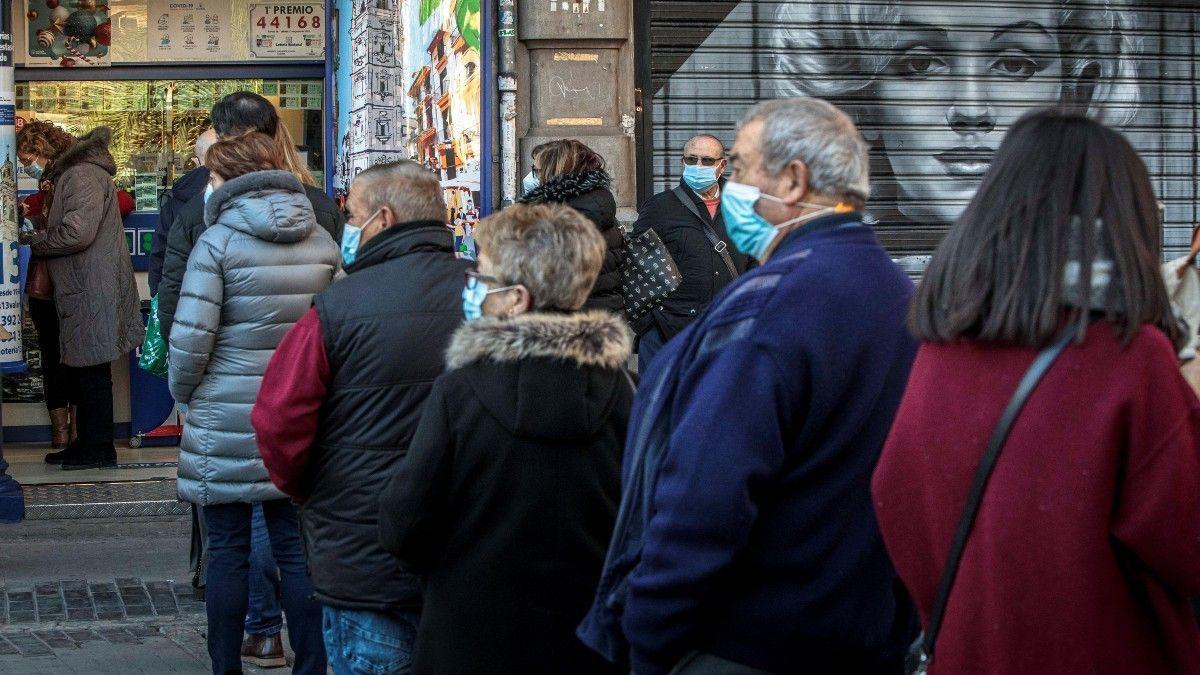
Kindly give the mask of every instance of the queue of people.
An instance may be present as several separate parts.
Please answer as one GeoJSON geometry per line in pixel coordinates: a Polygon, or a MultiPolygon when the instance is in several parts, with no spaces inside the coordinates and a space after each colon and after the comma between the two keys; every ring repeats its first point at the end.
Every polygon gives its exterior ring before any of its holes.
{"type": "MultiPolygon", "coordinates": [[[[536,147],[522,201],[476,226],[477,263],[456,256],[439,178],[419,164],[402,160],[358,173],[349,192],[347,223],[288,156],[291,141],[266,100],[239,92],[214,107],[215,142],[202,154],[206,188],[180,183],[178,215],[167,229],[160,302],[169,342],[171,394],[188,409],[179,474],[180,496],[198,505],[206,523],[209,650],[215,673],[239,672],[242,658],[281,655],[281,645],[244,641],[259,522],[299,673],[597,673],[753,675],[805,672],[989,672],[1200,673],[1200,631],[1189,600],[1200,592],[1200,401],[1179,372],[1178,350],[1196,330],[1177,321],[1159,271],[1163,230],[1145,165],[1120,134],[1075,112],[1031,112],[1011,129],[974,200],[940,246],[918,288],[893,262],[863,218],[871,194],[869,147],[847,114],[815,97],[769,101],[747,111],[729,157],[717,137],[698,135],[683,148],[683,181],[646,203],[632,234],[654,230],[682,272],[679,287],[631,327],[625,316],[620,262],[627,251],[603,159],[577,140],[536,147]]],[[[101,367],[141,335],[122,267],[110,251],[111,176],[101,133],[49,151],[29,140],[21,161],[45,165],[54,193],[44,224],[27,237],[38,255],[50,257],[64,365],[79,371],[81,442],[67,448],[65,463],[105,462],[111,442],[96,427],[101,367]],[[79,293],[105,312],[102,330],[79,331],[79,293]]]]}

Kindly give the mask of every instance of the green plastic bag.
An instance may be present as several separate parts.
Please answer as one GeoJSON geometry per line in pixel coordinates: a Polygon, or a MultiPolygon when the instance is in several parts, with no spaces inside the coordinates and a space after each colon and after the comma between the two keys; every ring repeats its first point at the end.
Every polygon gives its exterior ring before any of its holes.
{"type": "Polygon", "coordinates": [[[168,347],[161,334],[160,326],[157,313],[158,305],[158,297],[156,294],[151,301],[151,307],[145,336],[138,362],[139,367],[155,375],[166,377],[168,372],[168,347]]]}

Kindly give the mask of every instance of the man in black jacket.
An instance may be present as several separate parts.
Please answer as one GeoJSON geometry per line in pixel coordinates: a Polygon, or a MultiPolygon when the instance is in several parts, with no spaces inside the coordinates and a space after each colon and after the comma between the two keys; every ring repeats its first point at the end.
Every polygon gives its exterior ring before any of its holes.
{"type": "Polygon", "coordinates": [[[633,327],[638,335],[639,370],[644,371],[660,348],[700,315],[719,291],[751,266],[752,260],[730,245],[720,208],[721,181],[727,165],[724,146],[718,137],[705,134],[691,138],[685,146],[682,160],[684,175],[679,186],[653,196],[643,205],[634,228],[635,235],[652,228],[657,233],[672,256],[682,276],[679,287],[633,327]]]}
{"type": "Polygon", "coordinates": [[[176,180],[160,205],[159,212],[159,221],[153,234],[152,246],[150,254],[148,282],[151,296],[157,294],[159,284],[161,280],[168,234],[180,210],[194,197],[204,192],[209,178],[209,171],[204,165],[204,158],[208,148],[218,140],[215,129],[209,128],[197,138],[194,148],[194,155],[197,166],[176,180]]]}
{"type": "Polygon", "coordinates": [[[452,333],[463,322],[462,293],[469,262],[456,259],[441,186],[436,176],[415,162],[404,161],[370,168],[356,176],[347,202],[352,224],[362,229],[357,247],[349,240],[343,247],[347,276],[316,297],[313,309],[288,334],[268,366],[252,416],[260,451],[273,483],[302,504],[301,527],[317,600],[325,606],[325,643],[334,672],[406,672],[422,603],[417,577],[403,571],[398,560],[382,548],[378,526],[380,494],[406,454],[433,382],[443,372],[443,357],[452,333]],[[354,654],[355,664],[346,663],[345,654],[354,654]]]}
{"type": "MultiPolygon", "coordinates": [[[[168,341],[179,299],[180,289],[191,251],[205,230],[204,214],[205,196],[202,191],[183,206],[167,235],[167,244],[161,279],[158,285],[160,331],[164,340],[168,341]]],[[[228,138],[250,131],[258,131],[276,139],[282,123],[273,105],[264,98],[251,92],[236,92],[222,98],[213,108],[211,117],[214,129],[220,138],[228,138]]],[[[305,185],[306,194],[312,204],[318,224],[332,236],[335,242],[340,241],[344,220],[341,212],[331,198],[318,187],[305,185]]]]}

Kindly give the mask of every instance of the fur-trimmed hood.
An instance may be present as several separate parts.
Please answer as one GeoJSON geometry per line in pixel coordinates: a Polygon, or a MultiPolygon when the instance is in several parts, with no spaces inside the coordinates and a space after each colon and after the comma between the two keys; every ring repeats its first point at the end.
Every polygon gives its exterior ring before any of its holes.
{"type": "Polygon", "coordinates": [[[548,358],[570,362],[579,367],[593,367],[607,369],[622,369],[630,358],[633,340],[630,330],[620,318],[606,311],[591,311],[572,314],[559,314],[536,312],[505,319],[488,317],[464,324],[455,334],[447,352],[446,362],[448,370],[457,370],[475,362],[512,363],[531,358],[548,358]]]}
{"type": "Polygon", "coordinates": [[[571,174],[560,176],[532,190],[521,197],[517,202],[531,204],[554,203],[564,203],[581,196],[600,189],[608,189],[611,185],[611,178],[608,173],[602,170],[598,170],[577,174],[571,174]]]}
{"type": "Polygon", "coordinates": [[[73,145],[52,161],[46,171],[42,180],[52,183],[69,169],[80,164],[89,163],[96,165],[111,175],[115,175],[116,171],[115,161],[112,156],[109,147],[111,140],[111,130],[107,127],[98,127],[81,138],[73,145]]]}
{"type": "MultiPolygon", "coordinates": [[[[487,411],[487,417],[516,438],[570,442],[592,437],[612,423],[612,417],[627,408],[631,395],[629,378],[623,373],[632,349],[632,335],[622,319],[603,310],[572,314],[532,313],[509,319],[486,318],[465,324],[455,333],[447,353],[449,387],[464,385],[470,390],[469,398],[487,411]]],[[[456,408],[464,421],[475,419],[480,412],[468,401],[456,408]]]]}

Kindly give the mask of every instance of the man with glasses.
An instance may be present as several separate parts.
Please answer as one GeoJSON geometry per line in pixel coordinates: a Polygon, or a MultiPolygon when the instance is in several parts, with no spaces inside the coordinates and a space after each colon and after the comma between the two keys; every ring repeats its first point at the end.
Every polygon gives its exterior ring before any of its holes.
{"type": "Polygon", "coordinates": [[[453,331],[461,324],[463,279],[471,263],[456,259],[439,177],[416,162],[404,161],[376,166],[357,174],[347,200],[349,218],[341,244],[346,276],[314,299],[314,306],[283,341],[267,369],[252,416],[261,455],[275,485],[302,504],[301,527],[316,598],[324,607],[324,639],[333,672],[406,672],[422,603],[417,578],[401,570],[398,560],[380,546],[378,530],[379,495],[407,450],[434,379],[443,372],[443,357],[453,331]]]}
{"type": "Polygon", "coordinates": [[[684,147],[682,162],[682,179],[678,186],[654,196],[644,204],[634,227],[635,234],[651,229],[658,233],[682,274],[681,285],[633,327],[638,335],[639,369],[643,372],[663,345],[680,332],[703,312],[716,294],[751,265],[751,260],[731,246],[720,209],[723,176],[728,164],[722,142],[715,136],[704,134],[691,138],[684,147]]]}

